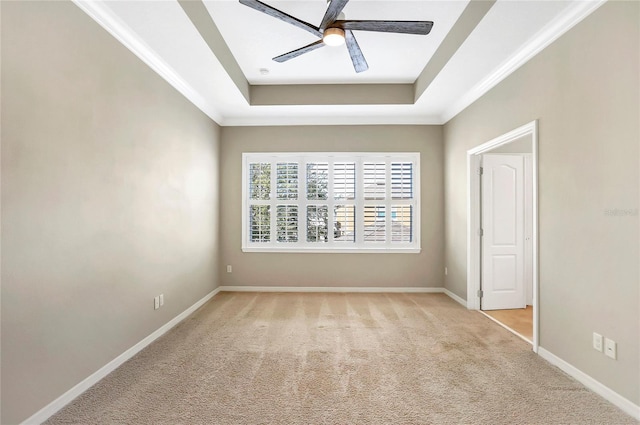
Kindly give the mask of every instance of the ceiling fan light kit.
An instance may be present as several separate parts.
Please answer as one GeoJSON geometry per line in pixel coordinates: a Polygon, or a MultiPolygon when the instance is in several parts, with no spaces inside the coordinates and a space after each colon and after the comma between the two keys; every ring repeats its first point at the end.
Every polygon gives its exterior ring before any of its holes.
{"type": "Polygon", "coordinates": [[[326,45],[331,46],[339,46],[345,43],[345,31],[339,28],[327,28],[323,34],[323,41],[326,45]]]}
{"type": "Polygon", "coordinates": [[[295,50],[273,58],[277,62],[284,62],[327,45],[332,46],[339,46],[346,43],[355,71],[359,73],[368,70],[368,65],[352,31],[369,31],[395,33],[423,35],[429,34],[433,25],[433,21],[392,21],[370,20],[344,20],[341,13],[349,0],[330,0],[325,14],[319,27],[309,24],[270,6],[258,0],[239,0],[240,3],[256,10],[300,28],[318,36],[320,40],[295,50]]]}

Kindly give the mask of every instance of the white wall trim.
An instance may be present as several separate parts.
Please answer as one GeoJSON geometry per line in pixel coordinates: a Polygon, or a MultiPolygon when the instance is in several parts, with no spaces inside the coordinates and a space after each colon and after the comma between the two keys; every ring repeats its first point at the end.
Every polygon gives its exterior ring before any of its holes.
{"type": "Polygon", "coordinates": [[[75,4],[196,106],[218,124],[224,126],[296,125],[361,125],[378,124],[383,117],[387,124],[408,125],[439,125],[447,122],[515,71],[606,2],[608,0],[587,0],[574,2],[562,13],[541,30],[526,44],[455,102],[441,114],[421,115],[376,116],[372,115],[362,116],[344,115],[313,117],[290,117],[284,116],[264,117],[258,116],[246,117],[240,116],[224,118],[219,109],[209,102],[171,67],[113,12],[106,6],[104,1],[72,0],[75,4]]]}
{"type": "Polygon", "coordinates": [[[201,299],[158,329],[95,372],[76,385],[26,420],[22,422],[23,425],[30,424],[39,424],[45,421],[92,386],[101,380],[125,362],[130,359],[187,317],[221,291],[219,287],[206,295],[201,299]]]}
{"type": "MultiPolygon", "coordinates": [[[[363,293],[443,293],[462,305],[466,307],[466,302],[460,297],[442,287],[281,287],[259,286],[220,286],[135,345],[89,376],[26,420],[21,424],[39,424],[45,421],[88,389],[153,342],[179,323],[220,292],[286,292],[363,293]]],[[[540,346],[537,351],[540,356],[584,385],[634,418],[640,421],[640,407],[580,370],[540,346]]]]}
{"type": "Polygon", "coordinates": [[[533,339],[532,343],[533,351],[537,352],[539,344],[539,275],[538,264],[539,260],[538,247],[538,121],[534,120],[513,130],[467,151],[467,304],[469,309],[480,310],[480,300],[476,293],[480,288],[480,237],[477,232],[480,227],[480,179],[476,171],[479,163],[480,155],[495,148],[506,144],[525,136],[530,136],[532,145],[532,207],[533,211],[532,220],[533,287],[533,339]]]}
{"type": "Polygon", "coordinates": [[[217,123],[221,123],[223,118],[216,108],[212,105],[189,84],[136,34],[101,1],[72,0],[74,4],[82,10],[140,59],[204,113],[217,123]]]}
{"type": "Polygon", "coordinates": [[[443,287],[304,287],[260,286],[222,286],[218,289],[225,292],[262,292],[313,293],[315,292],[320,293],[443,293],[466,308],[468,303],[463,299],[447,289],[443,287]]]}
{"type": "MultiPolygon", "coordinates": [[[[306,248],[301,246],[293,248],[281,248],[275,247],[259,248],[243,247],[241,252],[248,253],[279,253],[302,254],[360,254],[364,253],[369,254],[418,254],[421,252],[421,248],[395,248],[384,246],[369,248],[334,248],[320,249],[306,248]]],[[[245,230],[248,226],[243,226],[243,230],[245,230]]]]}
{"type": "Polygon", "coordinates": [[[225,117],[223,122],[218,124],[222,126],[332,126],[343,125],[380,125],[382,122],[386,125],[442,125],[441,115],[431,114],[413,115],[408,108],[406,113],[394,115],[366,114],[362,115],[357,115],[347,112],[337,115],[333,114],[319,113],[313,116],[261,116],[257,115],[242,117],[244,116],[231,116],[225,117]]]}
{"type": "Polygon", "coordinates": [[[466,308],[467,308],[467,301],[458,296],[449,290],[445,288],[443,292],[448,296],[466,308]]]}
{"type": "Polygon", "coordinates": [[[442,287],[306,287],[284,286],[221,286],[219,291],[230,292],[289,292],[310,293],[314,292],[319,293],[444,293],[445,289],[442,287]]]}
{"type": "Polygon", "coordinates": [[[631,401],[616,392],[552,353],[541,347],[537,350],[539,355],[553,365],[557,367],[581,383],[589,389],[613,404],[617,407],[637,420],[640,420],[640,406],[635,404],[631,401]]]}
{"type": "Polygon", "coordinates": [[[573,2],[566,10],[542,29],[526,44],[519,48],[517,52],[499,66],[491,73],[445,110],[440,119],[441,123],[446,123],[506,78],[556,40],[588,16],[608,0],[590,0],[573,2]]]}
{"type": "Polygon", "coordinates": [[[537,120],[528,123],[508,132],[480,145],[468,150],[468,154],[473,155],[483,153],[509,143],[524,136],[531,134],[536,130],[537,124],[537,120]]]}

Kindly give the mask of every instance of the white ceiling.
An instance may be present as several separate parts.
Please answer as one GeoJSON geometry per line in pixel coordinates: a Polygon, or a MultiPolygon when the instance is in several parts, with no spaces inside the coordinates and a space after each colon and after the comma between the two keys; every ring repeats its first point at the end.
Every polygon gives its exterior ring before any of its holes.
{"type": "MultiPolygon", "coordinates": [[[[467,1],[373,1],[351,0],[344,9],[345,19],[404,20],[434,21],[434,27],[428,36],[405,34],[366,32],[356,32],[356,38],[370,67],[368,71],[358,74],[354,71],[346,46],[319,49],[284,63],[273,62],[272,58],[319,40],[308,32],[247,7],[234,0],[224,1],[206,0],[205,4],[242,70],[251,84],[364,83],[413,83],[466,6],[467,1]],[[260,68],[270,69],[269,75],[264,76],[259,73],[260,68]]],[[[269,5],[318,27],[328,4],[323,0],[303,1],[266,1],[269,5]]]]}
{"type": "MultiPolygon", "coordinates": [[[[242,94],[176,0],[90,1],[74,0],[78,5],[201,109],[221,125],[381,124],[443,124],[602,4],[603,0],[529,1],[498,0],[413,105],[333,105],[251,106],[242,94]]],[[[434,20],[433,30],[426,36],[380,33],[354,32],[371,69],[361,74],[355,74],[345,47],[325,47],[281,64],[271,61],[272,57],[306,45],[317,39],[311,34],[242,5],[236,0],[203,0],[207,9],[248,82],[252,84],[307,84],[414,83],[467,5],[468,0],[440,1],[351,0],[344,10],[347,19],[416,20],[434,20]],[[269,68],[269,75],[262,75],[259,68],[269,68]]],[[[326,0],[288,1],[262,0],[268,4],[317,26],[326,8],[326,0]]]]}

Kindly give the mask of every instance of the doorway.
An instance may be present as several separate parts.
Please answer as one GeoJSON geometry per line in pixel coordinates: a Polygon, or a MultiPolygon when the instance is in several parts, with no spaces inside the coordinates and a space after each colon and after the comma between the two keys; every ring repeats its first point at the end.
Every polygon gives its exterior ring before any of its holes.
{"type": "Polygon", "coordinates": [[[485,143],[467,152],[468,178],[468,249],[467,308],[478,310],[494,321],[505,327],[532,344],[534,353],[538,348],[538,312],[537,221],[537,120],[485,143]]]}

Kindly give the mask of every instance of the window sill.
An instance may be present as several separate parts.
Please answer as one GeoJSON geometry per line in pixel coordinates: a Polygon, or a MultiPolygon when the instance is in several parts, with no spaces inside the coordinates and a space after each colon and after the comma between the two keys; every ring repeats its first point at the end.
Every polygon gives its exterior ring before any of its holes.
{"type": "Polygon", "coordinates": [[[301,254],[310,253],[316,254],[320,253],[335,254],[360,254],[364,253],[373,254],[418,254],[421,252],[421,248],[354,248],[353,249],[345,248],[338,249],[332,248],[323,249],[313,248],[306,249],[306,248],[261,248],[243,247],[242,251],[246,253],[297,253],[301,254]]]}

